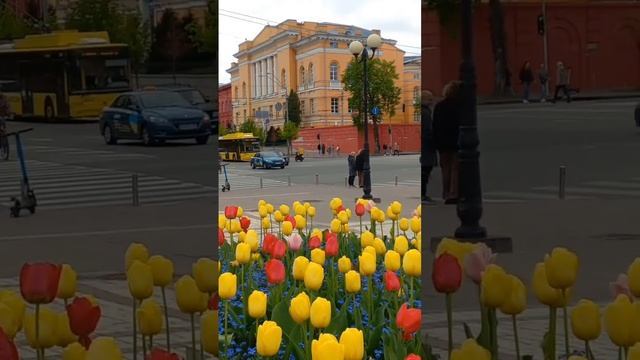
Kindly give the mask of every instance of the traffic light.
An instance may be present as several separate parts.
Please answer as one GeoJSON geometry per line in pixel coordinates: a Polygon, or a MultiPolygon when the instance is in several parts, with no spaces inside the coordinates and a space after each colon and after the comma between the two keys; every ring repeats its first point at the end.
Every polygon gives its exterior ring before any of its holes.
{"type": "Polygon", "coordinates": [[[545,33],[545,19],[543,15],[539,15],[537,19],[538,34],[542,37],[545,33]]]}

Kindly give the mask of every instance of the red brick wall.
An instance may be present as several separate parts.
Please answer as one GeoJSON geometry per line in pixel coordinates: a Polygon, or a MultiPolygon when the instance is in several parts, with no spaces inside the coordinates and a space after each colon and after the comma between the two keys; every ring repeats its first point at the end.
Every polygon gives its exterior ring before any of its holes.
{"type": "MultiPolygon", "coordinates": [[[[340,146],[340,153],[346,153],[358,150],[363,147],[364,141],[364,134],[358,132],[354,126],[339,126],[337,127],[311,128],[304,128],[300,130],[298,139],[293,142],[294,149],[302,147],[307,151],[313,151],[317,152],[317,147],[318,143],[324,143],[327,148],[329,145],[340,146]],[[320,135],[320,140],[316,139],[318,134],[320,135]]],[[[420,125],[413,125],[395,125],[391,126],[391,136],[388,132],[388,125],[380,125],[380,147],[384,144],[391,145],[397,142],[402,152],[419,152],[421,147],[420,144],[420,125]]],[[[373,129],[369,128],[369,138],[370,148],[373,153],[375,147],[375,143],[373,133],[373,129]]]]}
{"type": "MultiPolygon", "coordinates": [[[[600,91],[640,89],[640,4],[626,1],[615,3],[548,4],[548,22],[549,60],[551,84],[555,83],[555,62],[562,61],[572,69],[571,85],[587,91],[600,91]]],[[[441,28],[436,15],[423,9],[422,31],[423,51],[423,87],[439,95],[445,83],[459,77],[460,51],[460,40],[454,38],[445,30],[441,28]]],[[[515,91],[521,91],[518,76],[519,70],[525,60],[530,60],[536,71],[543,62],[543,38],[537,34],[537,17],[541,12],[540,4],[504,4],[505,24],[507,31],[507,53],[515,91]]],[[[475,54],[477,73],[478,95],[489,96],[494,90],[495,67],[490,38],[489,9],[487,4],[477,7],[474,18],[475,54]]],[[[539,88],[538,83],[534,87],[534,94],[538,94],[539,88]]]]}
{"type": "Polygon", "coordinates": [[[231,123],[233,118],[231,98],[231,84],[221,86],[218,90],[219,120],[221,125],[227,126],[231,123]]]}

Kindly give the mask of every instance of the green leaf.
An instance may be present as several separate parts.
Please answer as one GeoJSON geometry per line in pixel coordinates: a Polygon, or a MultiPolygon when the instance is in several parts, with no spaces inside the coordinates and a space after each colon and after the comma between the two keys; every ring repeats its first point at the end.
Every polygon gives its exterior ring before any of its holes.
{"type": "Polygon", "coordinates": [[[348,306],[343,306],[339,313],[334,317],[329,325],[323,332],[334,334],[341,334],[348,326],[348,315],[347,317],[348,306]]]}
{"type": "Polygon", "coordinates": [[[549,331],[548,331],[544,333],[542,344],[542,348],[545,360],[555,360],[551,358],[554,356],[552,354],[552,341],[554,340],[549,331]]]}
{"type": "Polygon", "coordinates": [[[276,305],[272,313],[272,321],[276,322],[282,329],[282,333],[284,334],[296,355],[296,358],[305,358],[304,353],[298,344],[303,341],[300,326],[295,323],[291,317],[288,310],[288,302],[285,300],[276,305]]]}
{"type": "Polygon", "coordinates": [[[466,339],[473,339],[474,337],[474,336],[471,329],[465,321],[463,324],[463,325],[466,337],[468,338],[466,339]]]}
{"type": "Polygon", "coordinates": [[[374,350],[380,346],[380,342],[384,323],[379,323],[369,335],[368,339],[367,340],[367,348],[366,350],[368,354],[373,353],[374,350]]]}

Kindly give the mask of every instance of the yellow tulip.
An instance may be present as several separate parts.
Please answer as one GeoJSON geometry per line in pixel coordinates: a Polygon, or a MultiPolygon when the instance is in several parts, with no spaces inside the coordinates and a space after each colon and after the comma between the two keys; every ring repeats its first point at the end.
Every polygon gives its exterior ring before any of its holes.
{"type": "Polygon", "coordinates": [[[267,357],[275,356],[278,352],[280,348],[282,337],[282,329],[278,326],[276,322],[272,321],[264,321],[258,328],[256,345],[258,354],[262,356],[267,357]]]}
{"type": "Polygon", "coordinates": [[[312,340],[312,360],[344,360],[345,346],[339,343],[337,339],[331,334],[324,333],[320,335],[318,340],[312,340]]]}
{"type": "Polygon", "coordinates": [[[56,313],[48,307],[41,306],[39,312],[39,335],[38,340],[36,343],[35,330],[35,313],[27,313],[24,322],[24,331],[27,341],[32,349],[38,348],[47,349],[57,345],[57,337],[58,317],[56,313]]]}
{"type": "Polygon", "coordinates": [[[415,249],[411,249],[405,254],[403,258],[402,263],[403,270],[407,275],[415,277],[421,277],[421,253],[415,249]]]}
{"type": "Polygon", "coordinates": [[[349,220],[349,217],[346,211],[344,209],[337,214],[337,218],[341,223],[342,224],[347,224],[349,220]]]}
{"type": "Polygon", "coordinates": [[[223,230],[226,229],[227,221],[227,220],[224,214],[219,214],[218,217],[218,228],[223,229],[223,230]]]}
{"type": "MultiPolygon", "coordinates": [[[[176,282],[175,287],[177,305],[181,312],[191,314],[199,312],[201,309],[202,292],[198,288],[195,280],[190,275],[184,275],[176,282]]],[[[235,296],[235,275],[227,273],[233,277],[233,296],[227,297],[230,289],[228,283],[230,282],[227,278],[223,278],[225,274],[221,275],[220,293],[219,294],[221,299],[227,300],[234,296],[235,296]]]]}
{"type": "Polygon", "coordinates": [[[390,206],[391,209],[394,214],[399,215],[402,211],[402,205],[401,203],[397,201],[393,201],[390,206]]]}
{"type": "Polygon", "coordinates": [[[250,245],[245,242],[237,244],[236,249],[235,259],[240,264],[245,264],[249,263],[251,256],[251,245],[250,245]]]}
{"type": "Polygon", "coordinates": [[[335,197],[337,198],[332,198],[330,201],[330,208],[335,211],[337,208],[343,205],[342,199],[335,197]]]}
{"type": "Polygon", "coordinates": [[[316,212],[316,208],[312,206],[311,205],[308,209],[307,207],[307,212],[308,216],[313,218],[314,216],[315,218],[316,212]]]}
{"type": "Polygon", "coordinates": [[[416,234],[420,232],[421,230],[421,220],[419,217],[415,216],[410,220],[410,228],[412,232],[416,234]]]}
{"type": "Polygon", "coordinates": [[[239,242],[243,242],[245,241],[246,233],[243,231],[242,231],[238,233],[239,237],[238,235],[239,241],[239,242]]]}
{"type": "Polygon", "coordinates": [[[340,344],[343,345],[345,350],[344,355],[344,360],[362,360],[364,355],[364,339],[362,330],[354,328],[346,328],[342,333],[340,337],[340,344]]]}
{"type": "Polygon", "coordinates": [[[360,237],[361,243],[361,247],[364,248],[367,246],[372,246],[374,243],[374,235],[370,231],[366,231],[362,233],[360,237]]]}
{"type": "Polygon", "coordinates": [[[418,217],[421,217],[421,205],[418,205],[417,209],[416,207],[416,213],[418,217]]]}
{"type": "Polygon", "coordinates": [[[306,227],[306,218],[300,215],[296,215],[294,219],[295,219],[296,223],[296,229],[300,230],[304,230],[306,227]]]}
{"type": "Polygon", "coordinates": [[[251,293],[248,299],[248,311],[250,316],[255,319],[262,318],[266,316],[267,302],[267,295],[261,291],[255,290],[251,293]]]}
{"type": "Polygon", "coordinates": [[[122,360],[123,356],[121,351],[115,339],[111,338],[104,337],[100,337],[93,340],[86,354],[86,360],[122,360]]]}
{"type": "Polygon", "coordinates": [[[205,352],[212,355],[217,356],[218,354],[218,311],[208,310],[203,313],[200,319],[201,340],[201,344],[205,352]]]}
{"type": "Polygon", "coordinates": [[[377,221],[379,223],[383,223],[385,220],[385,213],[381,210],[376,208],[375,214],[375,221],[377,221]]]}
{"type": "Polygon", "coordinates": [[[510,291],[505,301],[501,304],[500,309],[504,314],[511,315],[517,315],[521,313],[526,309],[527,301],[527,291],[525,286],[521,280],[517,277],[513,275],[507,275],[511,282],[510,291]]]}
{"type": "Polygon", "coordinates": [[[258,210],[259,216],[262,218],[260,219],[267,217],[268,215],[268,211],[266,206],[264,205],[260,206],[259,206],[258,210]]]}
{"type": "Polygon", "coordinates": [[[616,345],[620,347],[628,347],[636,343],[639,338],[638,328],[640,327],[640,312],[638,306],[635,306],[626,295],[620,294],[613,303],[609,304],[605,310],[604,319],[606,329],[610,339],[616,345]]]}
{"type": "Polygon", "coordinates": [[[341,232],[342,230],[342,224],[340,220],[333,218],[330,223],[330,228],[331,232],[336,233],[336,234],[341,232]]]}
{"type": "Polygon", "coordinates": [[[237,288],[237,275],[227,272],[220,275],[219,280],[219,295],[221,299],[225,300],[229,300],[236,296],[237,288]]]}
{"type": "Polygon", "coordinates": [[[601,318],[598,305],[591,301],[583,299],[579,301],[571,313],[571,325],[573,333],[578,339],[585,341],[591,341],[596,339],[600,336],[601,330],[601,318]]]}
{"type": "Polygon", "coordinates": [[[299,256],[294,259],[293,267],[292,270],[294,279],[299,281],[304,280],[306,270],[308,265],[309,265],[309,261],[306,257],[302,256],[299,256]]]}
{"type": "Polygon", "coordinates": [[[306,208],[304,209],[309,209],[310,206],[311,208],[311,204],[308,202],[306,202],[302,205],[306,208]]]}
{"type": "Polygon", "coordinates": [[[162,330],[163,326],[163,312],[159,304],[154,299],[145,299],[137,310],[137,318],[140,332],[146,336],[158,335],[162,330]]]}
{"type": "Polygon", "coordinates": [[[289,213],[290,211],[289,206],[283,204],[279,206],[279,210],[282,215],[286,217],[289,213]]]}
{"type": "Polygon", "coordinates": [[[267,216],[266,218],[263,218],[261,224],[263,229],[270,229],[272,225],[270,220],[267,216]]]}
{"type": "Polygon", "coordinates": [[[398,226],[401,231],[406,231],[409,229],[410,225],[409,219],[405,218],[401,218],[398,223],[398,226]]]}
{"type": "Polygon", "coordinates": [[[310,316],[311,324],[316,328],[326,328],[330,324],[331,320],[331,302],[324,298],[318,297],[312,302],[310,310],[310,316]]]}
{"type": "Polygon", "coordinates": [[[258,251],[259,243],[258,235],[256,231],[252,229],[250,229],[249,231],[248,229],[245,239],[245,243],[249,245],[252,252],[256,252],[258,251]]]}
{"type": "Polygon", "coordinates": [[[355,271],[351,270],[345,274],[345,290],[349,293],[356,293],[360,291],[361,287],[361,278],[359,273],[355,271]]]}
{"type": "Polygon", "coordinates": [[[62,264],[61,271],[58,285],[57,298],[62,299],[69,299],[75,296],[77,284],[77,275],[71,266],[67,264],[62,264]]]}
{"type": "Polygon", "coordinates": [[[547,280],[550,286],[557,289],[566,289],[573,286],[576,280],[579,264],[578,257],[572,252],[563,248],[556,248],[552,250],[551,255],[545,258],[545,267],[547,280]]]}
{"type": "Polygon", "coordinates": [[[324,270],[322,266],[314,262],[310,262],[307,267],[305,273],[304,279],[305,287],[310,290],[317,291],[322,287],[324,276],[324,270]]]}
{"type": "Polygon", "coordinates": [[[127,272],[127,277],[130,294],[137,300],[143,300],[152,296],[153,292],[154,280],[152,271],[149,265],[138,260],[134,260],[127,272]]]}
{"type": "Polygon", "coordinates": [[[210,294],[216,292],[218,283],[217,270],[216,272],[217,265],[215,261],[209,258],[199,258],[197,262],[193,264],[192,269],[192,274],[201,292],[210,294]]]}
{"type": "Polygon", "coordinates": [[[78,337],[72,333],[67,312],[63,312],[58,314],[57,313],[56,333],[57,341],[56,345],[63,348],[69,345],[78,341],[78,337]]]}
{"type": "Polygon", "coordinates": [[[129,270],[130,266],[137,260],[143,263],[146,263],[149,257],[149,252],[145,245],[137,243],[131,243],[125,253],[125,270],[129,270]]]}
{"type": "Polygon", "coordinates": [[[243,230],[242,229],[241,225],[238,219],[234,219],[230,221],[231,227],[230,232],[233,233],[239,233],[243,230]]]}
{"type": "Polygon", "coordinates": [[[172,282],[174,274],[174,266],[172,261],[160,255],[154,255],[148,259],[148,264],[151,268],[153,276],[153,281],[155,286],[164,287],[168,286],[172,282]]]}
{"type": "Polygon", "coordinates": [[[244,211],[242,207],[238,206],[237,211],[237,216],[236,216],[238,219],[242,217],[244,213],[244,211]]]}
{"type": "Polygon", "coordinates": [[[281,228],[282,233],[286,236],[290,236],[292,234],[293,230],[293,224],[289,221],[284,221],[282,224],[282,230],[281,228]]]}
{"type": "Polygon", "coordinates": [[[295,210],[295,214],[300,216],[302,217],[306,216],[307,209],[306,207],[302,205],[298,205],[294,210],[295,210]]]}
{"type": "Polygon", "coordinates": [[[511,291],[512,281],[504,270],[500,266],[493,264],[488,265],[483,273],[481,283],[481,301],[484,306],[491,308],[498,308],[507,301],[511,291]]]}
{"type": "Polygon", "coordinates": [[[256,262],[260,260],[261,258],[261,257],[260,253],[253,253],[251,256],[252,262],[256,262]]]}
{"type": "Polygon", "coordinates": [[[369,276],[375,273],[376,267],[376,257],[367,252],[363,252],[359,257],[359,270],[361,274],[365,276],[369,276]]]}
{"type": "Polygon", "coordinates": [[[464,260],[468,254],[472,252],[476,247],[476,245],[471,243],[465,242],[460,242],[453,239],[447,238],[443,238],[439,244],[436,251],[435,258],[446,252],[456,257],[461,267],[464,268],[464,260]]]}
{"type": "Polygon", "coordinates": [[[401,263],[401,258],[399,253],[393,250],[390,250],[386,252],[384,259],[385,268],[388,270],[396,272],[400,267],[401,263]]]}
{"type": "Polygon", "coordinates": [[[325,251],[319,248],[314,248],[316,249],[311,250],[311,261],[320,265],[324,265],[325,261],[325,251]]]}
{"type": "Polygon", "coordinates": [[[264,199],[260,199],[258,202],[258,206],[266,206],[267,204],[267,203],[264,199]]]}
{"type": "Polygon", "coordinates": [[[86,350],[79,342],[75,342],[65,347],[62,356],[62,360],[86,360],[86,350]]]}
{"type": "Polygon", "coordinates": [[[640,257],[634,259],[634,260],[629,267],[627,273],[628,278],[629,288],[632,294],[636,297],[640,297],[640,257]]]}
{"type": "Polygon", "coordinates": [[[271,214],[275,213],[274,212],[274,208],[272,204],[266,204],[268,213],[271,214]]]}
{"type": "Polygon", "coordinates": [[[409,246],[408,241],[406,237],[402,235],[399,236],[395,238],[394,246],[394,250],[400,254],[402,257],[407,251],[409,246]]]}
{"type": "Polygon", "coordinates": [[[629,350],[627,360],[640,360],[640,342],[637,343],[629,348],[629,350]]]}
{"type": "Polygon", "coordinates": [[[374,259],[376,258],[377,254],[375,248],[372,246],[368,246],[363,249],[363,253],[366,252],[372,255],[373,255],[374,259]]]}
{"type": "Polygon", "coordinates": [[[416,237],[412,243],[412,244],[417,250],[421,251],[422,240],[421,237],[421,232],[417,232],[419,233],[416,233],[416,237]]]}
{"type": "Polygon", "coordinates": [[[567,301],[563,301],[563,295],[561,290],[555,289],[550,286],[547,280],[546,272],[544,263],[537,263],[534,269],[532,284],[533,291],[539,302],[545,305],[557,308],[562,307],[568,302],[570,292],[567,290],[567,301]]]}
{"type": "Polygon", "coordinates": [[[387,209],[386,214],[389,219],[394,221],[398,219],[398,215],[394,213],[390,205],[387,209]]]}
{"type": "Polygon", "coordinates": [[[314,237],[314,236],[319,238],[320,239],[324,238],[323,237],[323,233],[320,229],[316,228],[312,229],[310,237],[314,237]]]}
{"type": "Polygon", "coordinates": [[[4,303],[0,302],[0,327],[7,336],[11,339],[13,339],[20,329],[18,327],[19,323],[18,314],[14,314],[11,308],[4,303]]]}
{"type": "Polygon", "coordinates": [[[466,339],[463,343],[460,349],[455,349],[451,354],[450,360],[491,360],[491,353],[486,349],[477,344],[477,342],[473,339],[466,339]]]}
{"type": "Polygon", "coordinates": [[[342,256],[338,261],[338,267],[340,272],[342,273],[346,273],[352,269],[352,266],[351,261],[348,257],[344,256],[342,256]]]}
{"type": "Polygon", "coordinates": [[[387,250],[384,241],[379,238],[375,238],[373,244],[373,248],[374,246],[377,255],[381,255],[385,254],[387,250]]]}
{"type": "Polygon", "coordinates": [[[277,209],[274,213],[274,220],[275,218],[276,222],[281,223],[283,220],[284,222],[284,215],[278,210],[277,209]]]}
{"type": "Polygon", "coordinates": [[[297,324],[301,324],[310,318],[310,309],[311,305],[309,296],[304,292],[302,292],[291,300],[289,309],[289,313],[291,317],[297,324]]]}

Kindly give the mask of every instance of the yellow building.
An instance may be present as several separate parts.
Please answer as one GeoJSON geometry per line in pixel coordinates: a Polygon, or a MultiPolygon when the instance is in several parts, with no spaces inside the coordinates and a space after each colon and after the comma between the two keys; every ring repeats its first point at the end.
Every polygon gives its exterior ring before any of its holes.
{"type": "MultiPolygon", "coordinates": [[[[252,40],[245,41],[239,45],[239,51],[234,55],[237,59],[227,71],[231,76],[233,115],[233,123],[239,125],[250,117],[268,127],[282,127],[286,114],[286,99],[291,89],[296,91],[300,99],[302,127],[320,127],[352,124],[348,100],[351,94],[343,90],[342,75],[353,57],[348,48],[351,41],[358,40],[364,42],[369,34],[375,32],[381,35],[379,30],[368,30],[352,26],[329,23],[301,22],[287,20],[276,26],[267,26],[252,40]],[[262,119],[268,116],[268,124],[262,119]]],[[[414,112],[414,102],[419,93],[420,79],[420,57],[405,57],[405,52],[397,47],[395,40],[385,39],[376,56],[394,62],[399,78],[395,84],[402,89],[400,102],[392,119],[383,117],[383,123],[402,124],[415,123],[418,119],[414,112]]]]}

